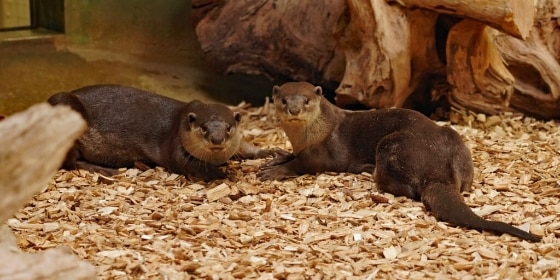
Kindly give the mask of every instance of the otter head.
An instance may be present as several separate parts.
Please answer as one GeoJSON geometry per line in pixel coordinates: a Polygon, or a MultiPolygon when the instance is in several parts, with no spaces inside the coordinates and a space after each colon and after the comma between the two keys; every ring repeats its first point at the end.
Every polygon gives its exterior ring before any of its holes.
{"type": "Polygon", "coordinates": [[[182,115],[181,128],[181,142],[186,151],[193,156],[198,159],[213,165],[220,165],[224,163],[238,151],[241,144],[242,137],[238,129],[238,125],[241,119],[241,115],[230,110],[227,106],[219,104],[206,104],[196,100],[188,103],[182,115]]]}
{"type": "Polygon", "coordinates": [[[293,125],[309,123],[309,122],[313,123],[320,115],[320,104],[322,97],[322,88],[305,82],[291,82],[281,85],[283,86],[273,86],[273,99],[277,112],[283,125],[293,125]]]}

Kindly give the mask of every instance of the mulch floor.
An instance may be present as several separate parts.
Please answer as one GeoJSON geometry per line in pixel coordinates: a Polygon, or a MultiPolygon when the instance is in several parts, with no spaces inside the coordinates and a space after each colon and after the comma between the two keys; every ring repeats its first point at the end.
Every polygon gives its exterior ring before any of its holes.
{"type": "MultiPolygon", "coordinates": [[[[230,279],[239,278],[264,279],[560,279],[560,123],[553,121],[546,122],[512,114],[490,116],[453,112],[454,124],[440,121],[440,125],[450,125],[459,132],[472,152],[475,168],[474,191],[464,194],[465,201],[477,214],[488,219],[504,221],[544,237],[541,243],[530,243],[511,236],[458,228],[435,220],[419,202],[377,191],[370,174],[330,174],[308,175],[280,182],[261,182],[254,176],[263,160],[230,161],[227,167],[230,178],[209,183],[167,172],[160,168],[144,170],[128,169],[111,178],[84,171],[59,171],[45,189],[8,221],[8,225],[16,232],[19,247],[30,252],[66,245],[79,257],[95,265],[100,279],[230,279]]],[[[242,104],[234,109],[245,112],[243,125],[246,139],[262,147],[292,148],[283,132],[276,125],[271,105],[253,108],[242,104]]]]}

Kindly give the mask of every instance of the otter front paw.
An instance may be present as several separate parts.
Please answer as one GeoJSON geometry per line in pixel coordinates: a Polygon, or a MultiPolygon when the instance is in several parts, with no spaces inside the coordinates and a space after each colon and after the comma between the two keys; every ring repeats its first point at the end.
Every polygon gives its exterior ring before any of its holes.
{"type": "Polygon", "coordinates": [[[291,153],[287,153],[285,154],[277,155],[276,157],[266,162],[261,165],[261,169],[264,168],[268,168],[273,166],[277,166],[283,164],[292,160],[295,158],[295,155],[291,153]]]}
{"type": "Polygon", "coordinates": [[[83,161],[76,161],[75,166],[76,169],[81,169],[86,170],[92,172],[96,172],[105,176],[106,176],[110,177],[118,174],[118,169],[114,168],[104,167],[98,165],[83,161]]]}
{"type": "Polygon", "coordinates": [[[225,179],[227,176],[224,172],[217,167],[209,165],[206,166],[201,168],[195,171],[189,173],[194,176],[197,177],[201,178],[206,182],[212,181],[220,179],[225,179]]]}
{"type": "Polygon", "coordinates": [[[288,178],[297,176],[297,174],[295,174],[288,169],[284,166],[273,166],[265,168],[264,168],[260,170],[257,174],[257,176],[261,181],[272,180],[280,180],[288,178]]]}
{"type": "Polygon", "coordinates": [[[285,150],[276,148],[274,149],[261,149],[258,153],[256,157],[259,158],[265,158],[270,156],[275,157],[280,157],[290,155],[291,153],[285,150]]]}

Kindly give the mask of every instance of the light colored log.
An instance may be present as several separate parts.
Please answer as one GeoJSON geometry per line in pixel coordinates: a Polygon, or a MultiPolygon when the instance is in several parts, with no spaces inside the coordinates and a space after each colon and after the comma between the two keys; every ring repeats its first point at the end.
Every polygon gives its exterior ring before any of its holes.
{"type": "Polygon", "coordinates": [[[26,280],[39,279],[44,280],[67,279],[75,279],[79,280],[96,279],[96,271],[94,266],[84,261],[79,260],[69,249],[62,248],[55,248],[36,253],[25,253],[20,251],[17,247],[14,235],[6,225],[0,225],[0,280],[26,280]]]}
{"type": "Polygon", "coordinates": [[[535,6],[534,1],[528,0],[494,0],[490,1],[486,0],[386,0],[389,2],[397,2],[406,7],[411,8],[417,7],[429,9],[444,14],[454,15],[467,18],[484,23],[498,30],[521,39],[526,39],[529,35],[534,23],[535,17],[535,6]]]}
{"type": "Polygon", "coordinates": [[[336,91],[337,104],[344,106],[358,102],[368,106],[380,108],[384,107],[401,106],[410,92],[409,83],[411,76],[410,34],[409,24],[403,10],[399,7],[389,5],[383,1],[357,0],[347,0],[350,17],[345,29],[339,31],[336,35],[339,47],[346,56],[346,69],[342,80],[336,91]]]}
{"type": "Polygon", "coordinates": [[[466,107],[473,110],[490,114],[495,114],[510,110],[509,103],[513,90],[514,77],[507,69],[501,56],[494,43],[492,30],[482,23],[468,20],[463,20],[450,30],[446,48],[448,81],[452,86],[450,100],[452,105],[462,108],[466,107]]]}
{"type": "MultiPolygon", "coordinates": [[[[311,1],[290,2],[258,0],[237,1],[195,0],[193,5],[198,23],[196,29],[205,56],[223,73],[265,74],[277,83],[287,80],[305,80],[323,86],[329,95],[336,87],[337,104],[344,106],[359,103],[368,107],[393,107],[408,106],[421,110],[425,104],[428,111],[441,94],[447,95],[449,89],[441,82],[446,76],[460,87],[471,90],[460,92],[456,87],[450,96],[454,103],[478,112],[495,112],[510,110],[547,118],[560,118],[559,81],[560,42],[559,35],[560,0],[472,0],[332,0],[319,5],[311,1]],[[451,49],[438,42],[437,49],[434,45],[435,36],[439,41],[447,37],[447,30],[455,21],[446,22],[440,13],[453,15],[466,21],[478,23],[477,28],[487,27],[485,45],[498,45],[498,55],[493,48],[483,51],[482,45],[472,49],[462,43],[454,44],[476,58],[451,61],[453,73],[447,73],[442,51],[451,49]],[[475,63],[483,64],[474,68],[473,77],[461,79],[473,65],[462,68],[461,63],[475,63]],[[514,41],[509,34],[526,39],[522,41],[514,41]],[[512,74],[514,78],[512,93],[512,74]]],[[[455,37],[464,41],[479,40],[476,33],[462,35],[455,31],[455,37]]]]}
{"type": "Polygon", "coordinates": [[[531,33],[530,39],[523,41],[508,36],[498,35],[494,38],[498,49],[502,54],[510,70],[515,77],[514,90],[515,90],[510,102],[510,106],[516,110],[524,113],[530,115],[547,118],[560,118],[560,65],[554,54],[547,49],[546,42],[539,36],[535,36],[531,33]]]}
{"type": "MultiPolygon", "coordinates": [[[[64,106],[53,107],[45,102],[31,107],[24,111],[13,115],[0,122],[0,189],[2,193],[0,197],[0,221],[2,224],[44,187],[60,166],[69,149],[86,128],[85,122],[79,114],[64,106]]],[[[16,240],[11,231],[6,225],[1,225],[0,230],[0,280],[7,279],[13,280],[34,279],[96,279],[95,267],[87,262],[79,260],[69,249],[55,248],[36,253],[23,253],[17,247],[16,240]]]]}
{"type": "Polygon", "coordinates": [[[2,194],[0,198],[0,224],[16,212],[46,185],[48,181],[60,167],[69,149],[86,128],[86,123],[79,114],[66,107],[53,107],[46,103],[42,103],[31,107],[23,112],[15,114],[5,119],[0,122],[0,172],[0,190],[2,194]]]}

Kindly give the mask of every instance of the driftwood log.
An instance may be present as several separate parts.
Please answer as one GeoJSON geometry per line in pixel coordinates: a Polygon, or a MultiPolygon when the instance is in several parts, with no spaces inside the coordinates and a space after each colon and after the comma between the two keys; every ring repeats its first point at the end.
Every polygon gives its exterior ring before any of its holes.
{"type": "Polygon", "coordinates": [[[0,279],[95,279],[95,269],[91,264],[81,261],[67,250],[56,248],[37,253],[25,253],[18,250],[13,232],[3,223],[9,218],[44,188],[60,166],[68,151],[75,141],[85,129],[86,124],[79,114],[66,107],[53,107],[44,103],[32,107],[25,111],[11,116],[0,122],[0,187],[2,194],[0,198],[0,261],[0,279]]]}
{"type": "Polygon", "coordinates": [[[498,0],[494,1],[418,0],[336,0],[317,3],[310,1],[279,1],[257,0],[239,1],[193,0],[193,18],[198,38],[207,59],[221,72],[264,75],[278,83],[288,80],[306,80],[336,92],[336,103],[342,106],[360,104],[370,107],[410,107],[425,111],[442,97],[454,107],[491,114],[509,111],[515,111],[544,118],[560,118],[560,0],[498,0]]]}
{"type": "Polygon", "coordinates": [[[315,1],[276,1],[260,0],[238,1],[202,0],[193,0],[193,20],[196,25],[196,32],[206,57],[217,70],[227,74],[232,73],[261,74],[275,80],[311,80],[316,83],[327,84],[332,81],[334,89],[336,81],[339,81],[344,69],[342,55],[336,52],[336,42],[332,36],[332,32],[344,10],[345,5],[344,1],[322,1],[319,6],[315,1]]]}

